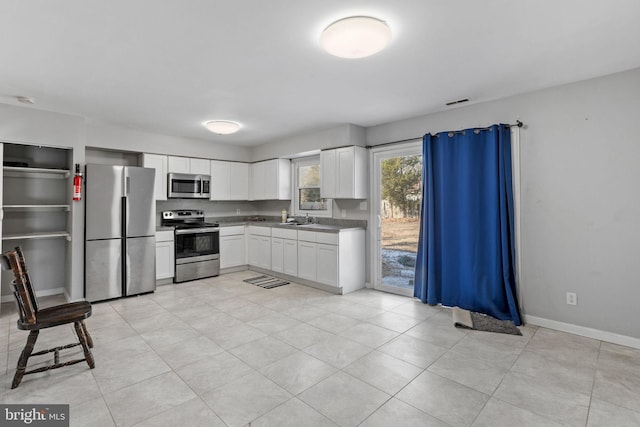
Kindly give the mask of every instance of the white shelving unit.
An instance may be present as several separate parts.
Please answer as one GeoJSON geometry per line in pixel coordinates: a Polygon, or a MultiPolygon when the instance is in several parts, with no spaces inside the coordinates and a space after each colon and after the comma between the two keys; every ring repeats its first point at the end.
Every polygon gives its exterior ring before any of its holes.
{"type": "Polygon", "coordinates": [[[22,167],[3,166],[4,177],[15,177],[34,178],[41,179],[45,178],[62,179],[70,177],[70,170],[66,169],[37,168],[22,167]]]}
{"type": "MultiPolygon", "coordinates": [[[[3,166],[3,173],[4,177],[40,179],[64,179],[70,177],[70,171],[66,169],[34,168],[3,166]]],[[[41,239],[58,238],[64,238],[69,242],[71,239],[70,234],[65,230],[60,231],[35,232],[15,233],[9,233],[2,236],[2,241],[13,240],[41,239]]],[[[7,204],[2,207],[3,211],[42,212],[63,210],[64,211],[70,211],[70,205],[66,204],[7,204]]]]}
{"type": "Polygon", "coordinates": [[[3,208],[6,211],[54,211],[59,210],[70,211],[70,205],[51,205],[47,204],[45,205],[4,205],[3,208]]]}
{"type": "Polygon", "coordinates": [[[2,241],[13,240],[18,240],[39,239],[60,238],[64,238],[69,241],[71,241],[71,237],[69,233],[65,231],[54,231],[50,232],[34,232],[19,234],[6,234],[2,236],[2,241]]]}
{"type": "MultiPolygon", "coordinates": [[[[31,167],[13,166],[3,166],[1,181],[2,220],[1,235],[3,250],[11,249],[16,246],[21,246],[26,256],[36,293],[43,295],[64,292],[70,277],[70,264],[69,259],[71,236],[71,150],[59,148],[5,143],[0,145],[3,152],[4,165],[10,162],[27,164],[31,167]]],[[[9,272],[2,272],[2,296],[7,297],[10,293],[10,289],[7,285],[12,278],[9,272]]]]}

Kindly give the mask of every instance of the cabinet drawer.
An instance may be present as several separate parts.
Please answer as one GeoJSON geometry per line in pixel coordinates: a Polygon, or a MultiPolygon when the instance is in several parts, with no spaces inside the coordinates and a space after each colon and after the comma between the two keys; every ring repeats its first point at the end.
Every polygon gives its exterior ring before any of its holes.
{"type": "Polygon", "coordinates": [[[246,226],[243,225],[239,226],[226,226],[220,227],[220,235],[221,237],[225,236],[236,235],[241,235],[245,233],[245,227],[246,226]]]}
{"type": "Polygon", "coordinates": [[[339,234],[337,233],[333,233],[317,232],[317,243],[320,243],[334,245],[338,245],[338,238],[339,234]]]}
{"type": "MultiPolygon", "coordinates": [[[[294,229],[293,229],[272,228],[272,236],[280,238],[296,240],[298,237],[298,231],[294,229]]],[[[296,226],[291,226],[294,227],[296,226]]]]}
{"type": "Polygon", "coordinates": [[[172,230],[167,230],[163,231],[156,231],[156,242],[174,241],[174,231],[172,230]]]}
{"type": "Polygon", "coordinates": [[[308,231],[302,230],[298,230],[298,241],[316,242],[317,240],[317,232],[308,231]]]}
{"type": "Polygon", "coordinates": [[[267,226],[257,226],[252,225],[248,226],[248,234],[262,236],[271,236],[271,227],[267,226]]]}

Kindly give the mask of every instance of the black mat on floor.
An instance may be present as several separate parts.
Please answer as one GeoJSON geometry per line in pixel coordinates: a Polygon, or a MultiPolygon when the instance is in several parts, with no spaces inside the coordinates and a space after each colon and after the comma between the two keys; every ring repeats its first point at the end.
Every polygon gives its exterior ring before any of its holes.
{"type": "Polygon", "coordinates": [[[266,289],[270,289],[286,285],[290,283],[290,282],[281,279],[266,275],[263,275],[255,277],[244,279],[243,281],[266,289]]]}
{"type": "Polygon", "coordinates": [[[500,320],[484,314],[473,312],[456,307],[453,307],[452,311],[455,328],[456,327],[483,331],[517,335],[522,335],[522,333],[512,320],[500,320]]]}

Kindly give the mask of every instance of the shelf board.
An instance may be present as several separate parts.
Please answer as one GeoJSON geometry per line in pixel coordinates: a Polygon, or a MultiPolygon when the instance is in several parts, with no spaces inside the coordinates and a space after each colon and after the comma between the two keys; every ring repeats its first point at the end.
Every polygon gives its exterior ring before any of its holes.
{"type": "Polygon", "coordinates": [[[44,211],[59,210],[63,210],[70,211],[70,205],[3,205],[2,208],[9,211],[44,211]]]}
{"type": "Polygon", "coordinates": [[[71,240],[70,234],[66,231],[52,231],[48,232],[34,232],[18,234],[6,234],[2,236],[2,241],[13,240],[37,239],[60,238],[64,238],[69,241],[71,240]]]}
{"type": "Polygon", "coordinates": [[[3,166],[4,176],[16,177],[37,178],[68,178],[70,175],[70,170],[62,169],[36,168],[3,166]]]}

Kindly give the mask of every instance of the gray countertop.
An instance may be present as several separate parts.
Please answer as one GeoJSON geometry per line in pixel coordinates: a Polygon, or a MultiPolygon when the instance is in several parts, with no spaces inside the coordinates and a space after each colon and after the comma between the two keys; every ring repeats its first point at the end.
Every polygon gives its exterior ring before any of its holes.
{"type": "MultiPolygon", "coordinates": [[[[241,226],[250,225],[264,227],[289,229],[296,230],[313,231],[335,233],[342,231],[351,230],[365,229],[365,227],[349,225],[317,224],[308,224],[294,225],[271,221],[226,221],[224,222],[220,222],[220,227],[241,226]]],[[[167,226],[157,226],[155,231],[173,231],[175,227],[167,226]]]]}
{"type": "MultiPolygon", "coordinates": [[[[341,225],[319,224],[305,224],[297,225],[285,224],[278,222],[273,222],[265,221],[263,222],[256,222],[234,223],[234,225],[239,225],[243,224],[264,227],[288,229],[296,230],[311,231],[335,233],[342,231],[351,230],[364,229],[364,227],[358,227],[341,225]]],[[[225,224],[221,224],[221,226],[226,226],[231,224],[226,223],[225,224]]]]}

